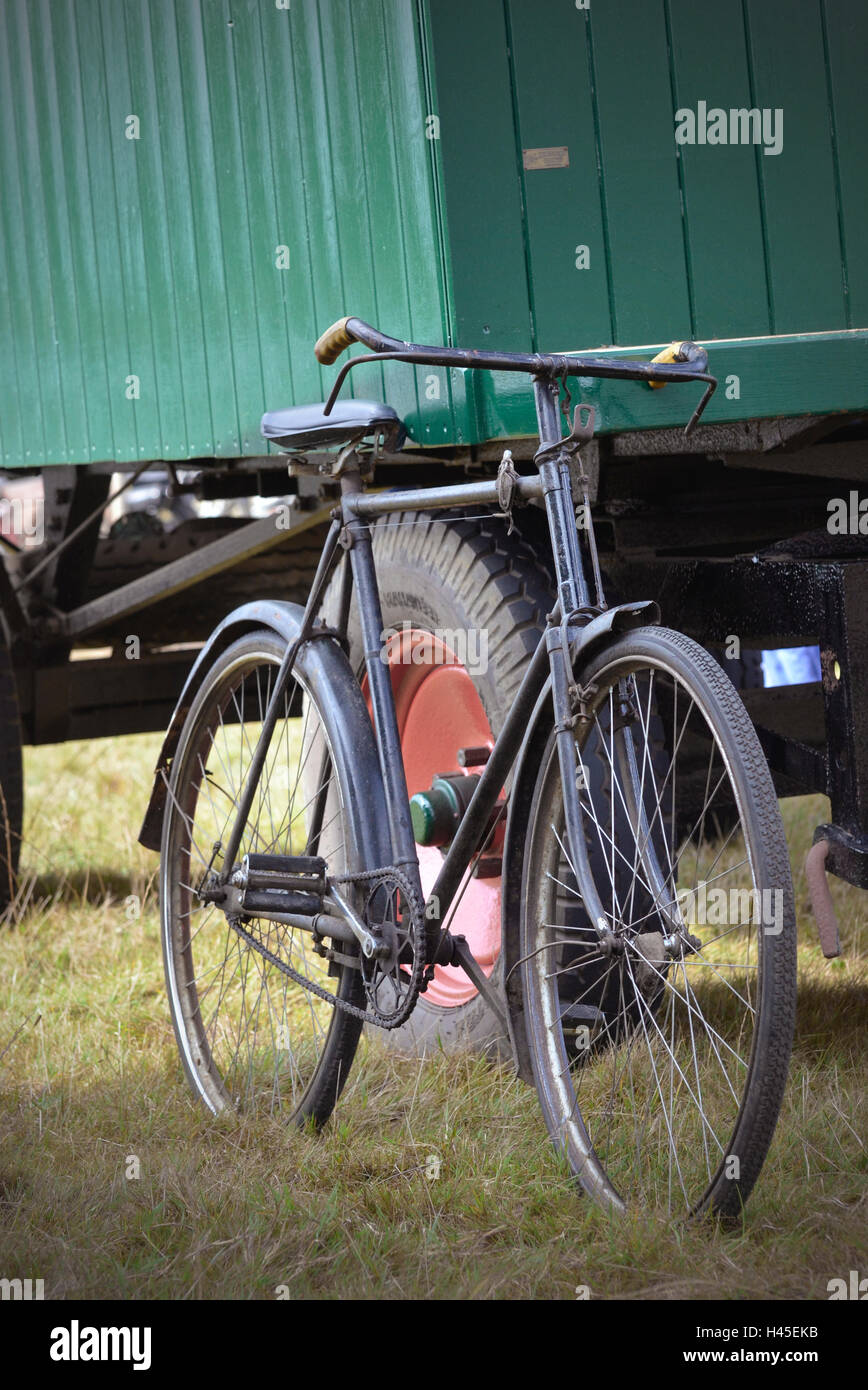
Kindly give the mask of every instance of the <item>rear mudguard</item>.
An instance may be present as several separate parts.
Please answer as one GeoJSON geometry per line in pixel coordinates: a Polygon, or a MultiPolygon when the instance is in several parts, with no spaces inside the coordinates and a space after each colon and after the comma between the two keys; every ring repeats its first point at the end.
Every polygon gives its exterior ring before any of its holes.
{"type": "MultiPolygon", "coordinates": [[[[335,637],[322,635],[304,644],[296,655],[295,668],[320,707],[330,711],[329,731],[339,783],[351,788],[357,807],[364,807],[362,816],[356,816],[359,858],[370,869],[390,862],[391,854],[385,798],[372,724],[362,695],[347,658],[335,637]]],[[[154,785],[138,840],[146,847],[159,852],[170,770],[184,722],[210,665],[240,636],[265,628],[274,632],[289,645],[297,639],[304,609],[290,602],[257,601],[241,606],[228,615],[213,632],[192,667],[173,714],[158,758],[154,785]]]]}
{"type": "MultiPolygon", "coordinates": [[[[520,931],[522,883],[526,835],[532,801],[546,746],[553,724],[550,676],[539,694],[518,756],[510,796],[504,847],[502,886],[502,951],[504,955],[504,977],[512,1046],[518,1075],[530,1085],[534,1081],[525,1027],[520,965],[520,931]]],[[[614,644],[624,632],[643,626],[659,624],[660,608],[652,600],[619,605],[604,612],[585,626],[573,648],[573,666],[577,674],[589,657],[614,644]]]]}

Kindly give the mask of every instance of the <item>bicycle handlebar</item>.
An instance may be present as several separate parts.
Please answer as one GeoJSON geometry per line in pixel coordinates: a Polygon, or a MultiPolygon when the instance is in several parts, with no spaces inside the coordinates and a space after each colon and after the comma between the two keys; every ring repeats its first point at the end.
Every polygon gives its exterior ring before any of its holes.
{"type": "Polygon", "coordinates": [[[335,323],[320,336],[314,348],[317,359],[324,365],[331,365],[344,350],[356,340],[371,349],[372,357],[355,357],[343,366],[323,412],[328,415],[348,371],[362,361],[389,359],[418,364],[500,371],[519,371],[550,379],[568,375],[644,381],[658,387],[674,381],[704,381],[708,387],[684,432],[690,434],[717,386],[717,379],[707,373],[708,359],[706,349],[690,341],[672,343],[652,361],[617,359],[598,355],[556,354],[522,354],[418,345],[389,337],[357,317],[346,316],[335,323]]]}

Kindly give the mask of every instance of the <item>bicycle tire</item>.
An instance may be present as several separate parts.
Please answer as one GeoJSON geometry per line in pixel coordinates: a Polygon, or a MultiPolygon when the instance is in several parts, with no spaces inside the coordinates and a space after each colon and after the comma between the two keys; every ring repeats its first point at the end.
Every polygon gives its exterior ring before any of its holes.
{"type": "MultiPolygon", "coordinates": [[[[611,966],[622,974],[621,1022],[631,1006],[637,1017],[607,1049],[571,1062],[552,979],[559,959],[557,896],[550,879],[559,872],[552,843],[561,796],[554,731],[548,739],[528,817],[525,864],[521,895],[520,956],[526,1026],[534,1077],[550,1135],[584,1189],[605,1207],[621,1211],[634,1204],[683,1208],[692,1217],[711,1211],[726,1219],[739,1215],[756,1181],[770,1145],[785,1088],[795,1015],[796,953],[794,901],[786,843],[773,784],[753,726],[733,686],[710,655],[683,634],[650,627],[629,633],[591,658],[576,679],[590,695],[598,725],[610,693],[640,671],[660,673],[650,681],[648,700],[666,723],[672,795],[656,789],[661,824],[671,815],[672,846],[666,850],[673,869],[682,868],[682,885],[663,906],[668,912],[685,890],[683,868],[693,860],[699,895],[701,851],[678,825],[677,757],[682,746],[694,761],[696,740],[709,746],[708,779],[718,755],[739,812],[739,838],[731,831],[715,862],[725,864],[743,842],[752,888],[737,887],[746,874],[738,859],[719,876],[734,875],[724,893],[779,893],[780,921],[751,930],[751,922],[738,921],[719,937],[697,936],[699,950],[675,942],[681,956],[664,964],[657,940],[667,941],[663,914],[632,920],[613,885],[610,901],[621,917],[622,963],[611,966]],[[719,1031],[737,1007],[718,983],[718,976],[746,1007],[752,1021],[748,1058],[744,1018],[734,1019],[736,1046],[719,1031]],[[691,694],[680,735],[676,735],[678,687],[691,694]],[[723,936],[730,936],[725,953],[736,955],[746,941],[745,959],[734,963],[718,960],[723,936]],[[723,1141],[708,1116],[712,1104],[719,1105],[726,1133],[723,1141]],[[696,1118],[684,1104],[676,1115],[675,1098],[682,1094],[693,1099],[696,1118]],[[657,1063],[669,1069],[670,1112],[657,1063]],[[666,1003],[645,997],[645,978],[666,1003]],[[672,721],[666,713],[669,688],[675,695],[672,721]],[[618,1115],[625,1117],[618,1135],[614,1135],[618,1115]],[[718,1072],[727,1079],[731,1100],[718,1072]]],[[[602,835],[598,807],[584,811],[602,835]]],[[[637,835],[633,863],[644,863],[637,835]]],[[[639,743],[633,719],[629,737],[639,743]]],[[[589,960],[597,947],[588,941],[589,960]]],[[[596,1026],[610,1028],[605,1016],[596,1026]]]]}

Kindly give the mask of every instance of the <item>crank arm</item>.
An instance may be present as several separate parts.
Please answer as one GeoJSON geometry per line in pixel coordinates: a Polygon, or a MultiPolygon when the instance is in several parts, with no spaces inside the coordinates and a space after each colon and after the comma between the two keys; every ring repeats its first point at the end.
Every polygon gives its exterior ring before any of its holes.
{"type": "Polygon", "coordinates": [[[333,883],[329,883],[327,896],[360,945],[363,956],[367,959],[379,958],[389,955],[391,947],[388,943],[371,932],[333,883]]]}
{"type": "MultiPolygon", "coordinates": [[[[335,885],[329,881],[325,897],[311,892],[285,889],[282,884],[289,881],[307,884],[307,877],[294,878],[283,873],[279,888],[252,890],[247,886],[249,875],[246,855],[245,863],[226,886],[218,885],[207,896],[218,902],[227,915],[255,917],[302,929],[348,943],[357,941],[365,958],[371,960],[388,956],[392,948],[387,940],[372,933],[335,885]],[[326,904],[336,910],[332,913],[317,909],[326,904]],[[281,894],[286,901],[283,905],[280,901],[281,894]]],[[[256,881],[267,882],[278,875],[266,875],[256,881]]]]}

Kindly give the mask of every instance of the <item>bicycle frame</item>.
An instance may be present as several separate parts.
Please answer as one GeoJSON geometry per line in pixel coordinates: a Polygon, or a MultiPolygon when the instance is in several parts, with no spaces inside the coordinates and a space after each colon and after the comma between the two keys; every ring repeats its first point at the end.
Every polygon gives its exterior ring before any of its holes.
{"type": "MultiPolygon", "coordinates": [[[[562,765],[569,787],[576,788],[576,748],[572,732],[568,670],[571,644],[581,621],[589,622],[594,613],[577,536],[568,455],[561,447],[557,382],[536,380],[535,389],[540,430],[539,477],[519,479],[515,488],[524,501],[540,498],[545,502],[555,560],[558,600],[456,834],[426,904],[428,962],[442,960],[449,911],[468,868],[481,843],[492,812],[518,754],[534,707],[548,677],[552,676],[554,708],[560,735],[562,765]]],[[[496,481],[378,495],[363,493],[359,465],[342,471],[342,503],[328,534],[306,607],[300,637],[287,652],[278,674],[223,859],[224,882],[231,872],[298,648],[313,637],[324,591],[342,541],[347,557],[341,584],[339,629],[346,624],[351,587],[356,587],[371,707],[389,821],[392,862],[406,870],[422,897],[422,892],[389,668],[382,658],[382,611],[368,520],[396,511],[427,512],[471,505],[499,506],[496,481]]],[[[589,905],[602,934],[609,929],[586,863],[578,799],[576,792],[567,799],[567,831],[581,880],[585,879],[589,905]]]]}
{"type": "MultiPolygon", "coordinates": [[[[547,513],[558,598],[507,717],[425,903],[428,964],[453,962],[454,942],[448,933],[449,911],[485,835],[495,805],[519,753],[533,711],[549,676],[564,796],[565,829],[573,867],[590,921],[595,924],[602,950],[609,952],[617,946],[589,866],[578,793],[574,665],[576,640],[604,607],[591,522],[589,540],[598,604],[593,604],[579,544],[569,463],[581,439],[590,437],[590,428],[579,425],[580,405],[570,438],[561,436],[559,379],[580,373],[637,380],[700,380],[708,387],[687,428],[697,421],[717,382],[695,363],[654,364],[591,358],[490,354],[418,347],[385,337],[358,319],[344,321],[355,339],[377,349],[372,355],[352,358],[339,375],[324,411],[327,415],[347,372],[356,364],[374,358],[532,372],[540,446],[534,457],[538,477],[511,477],[511,485],[523,500],[542,499],[547,513]]],[[[339,601],[338,638],[345,637],[352,586],[357,596],[373,724],[389,822],[392,863],[404,869],[423,898],[390,672],[382,657],[383,624],[381,604],[368,521],[394,511],[425,512],[475,505],[499,506],[499,480],[376,495],[364,493],[356,441],[349,442],[338,458],[342,492],[312,585],[298,637],[287,652],[279,670],[224,855],[221,879],[225,884],[231,874],[297,651],[303,643],[325,633],[315,623],[340,545],[346,551],[339,601]]],[[[654,604],[627,605],[643,622],[654,604]]],[[[652,881],[660,874],[652,865],[652,881]]]]}
{"type": "MultiPolygon", "coordinates": [[[[259,775],[262,770],[296,652],[303,641],[312,639],[324,592],[344,534],[346,551],[339,600],[339,634],[345,627],[351,589],[355,587],[360,616],[371,707],[389,821],[392,862],[406,869],[421,897],[421,886],[389,669],[382,659],[382,611],[368,521],[389,512],[447,510],[459,505],[497,505],[497,483],[474,483],[446,488],[408,490],[381,496],[363,493],[357,469],[343,474],[340,516],[332,521],[308,600],[298,641],[289,649],[277,675],[232,830],[225,846],[223,875],[227,878],[235,861],[259,775]]],[[[545,636],[532,658],[509,715],[482,775],[427,903],[430,959],[437,959],[443,921],[484,832],[484,828],[520,748],[532,710],[550,670],[545,636]],[[432,904],[440,904],[440,912],[432,913],[432,904]]],[[[543,496],[542,479],[523,479],[518,489],[524,501],[543,496]]]]}
{"type": "MultiPolygon", "coordinates": [[[[538,479],[528,479],[519,487],[524,497],[540,497],[545,501],[555,561],[558,602],[535,653],[426,902],[429,958],[437,959],[445,922],[470,862],[478,850],[495,805],[518,754],[532,712],[548,675],[552,672],[556,718],[571,728],[567,683],[564,679],[562,616],[582,612],[591,617],[590,596],[578,542],[567,453],[562,450],[557,383],[537,379],[535,389],[540,441],[538,479]]],[[[393,510],[426,511],[481,502],[497,503],[497,483],[460,485],[449,489],[414,489],[385,499],[360,493],[358,475],[343,482],[342,515],[351,543],[349,554],[358,600],[370,695],[390,822],[390,833],[396,862],[418,877],[418,868],[389,669],[381,658],[383,624],[370,536],[366,520],[393,510]]],[[[569,733],[565,752],[571,787],[575,787],[575,742],[569,733]]],[[[571,836],[584,846],[576,795],[571,836]]],[[[593,920],[606,919],[598,902],[593,920]]]]}

